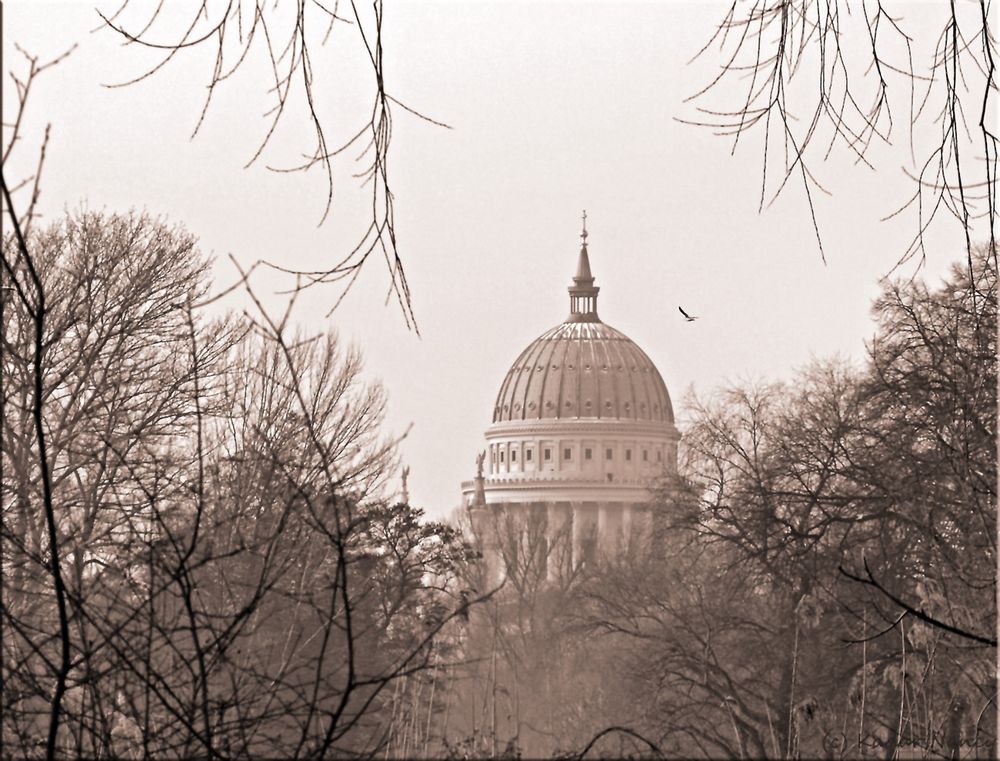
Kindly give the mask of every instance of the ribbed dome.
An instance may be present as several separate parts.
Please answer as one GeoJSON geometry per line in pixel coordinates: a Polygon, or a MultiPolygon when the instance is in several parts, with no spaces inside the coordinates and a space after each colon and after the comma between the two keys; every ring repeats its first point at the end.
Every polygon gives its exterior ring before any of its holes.
{"type": "Polygon", "coordinates": [[[595,314],[584,322],[576,315],[537,338],[522,352],[506,375],[495,404],[493,422],[548,419],[603,419],[674,423],[673,411],[664,381],[648,356],[623,333],[599,321],[595,314]]]}

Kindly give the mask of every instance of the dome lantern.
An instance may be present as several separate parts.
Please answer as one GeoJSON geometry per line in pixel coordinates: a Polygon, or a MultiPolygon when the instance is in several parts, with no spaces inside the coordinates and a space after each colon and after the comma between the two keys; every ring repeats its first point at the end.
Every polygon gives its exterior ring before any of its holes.
{"type": "Polygon", "coordinates": [[[573,279],[573,283],[568,289],[570,297],[570,315],[567,322],[601,322],[597,314],[596,305],[599,288],[594,286],[594,278],[591,273],[587,246],[586,211],[582,214],[583,226],[581,237],[582,242],[578,260],[577,270],[573,279]]]}

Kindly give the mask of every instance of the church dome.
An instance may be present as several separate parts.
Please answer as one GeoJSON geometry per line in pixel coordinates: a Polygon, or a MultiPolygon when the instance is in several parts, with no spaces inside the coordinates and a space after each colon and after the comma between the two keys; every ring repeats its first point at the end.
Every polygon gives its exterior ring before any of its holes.
{"type": "Polygon", "coordinates": [[[599,290],[591,273],[587,244],[587,232],[584,228],[576,275],[570,288],[570,314],[564,322],[541,335],[523,350],[506,375],[494,406],[493,423],[536,420],[603,420],[674,424],[673,411],[665,383],[649,357],[624,334],[601,321],[597,315],[596,303],[599,290]]]}
{"type": "Polygon", "coordinates": [[[596,312],[591,320],[570,319],[542,334],[524,349],[506,375],[494,406],[493,421],[594,419],[674,424],[673,411],[665,383],[649,357],[626,335],[596,318],[596,312]]]}
{"type": "MultiPolygon", "coordinates": [[[[594,283],[587,246],[586,215],[576,272],[569,287],[570,312],[563,322],[539,336],[520,353],[503,380],[494,405],[492,420],[485,432],[487,448],[477,459],[478,479],[463,484],[463,498],[467,505],[558,505],[573,512],[573,522],[586,532],[602,521],[609,538],[628,523],[633,505],[638,511],[650,501],[650,489],[662,476],[676,473],[679,437],[666,385],[650,358],[626,335],[603,322],[597,315],[598,288],[594,283]]],[[[555,522],[566,517],[561,513],[549,516],[555,522]]],[[[582,535],[573,528],[574,543],[582,535]]]]}

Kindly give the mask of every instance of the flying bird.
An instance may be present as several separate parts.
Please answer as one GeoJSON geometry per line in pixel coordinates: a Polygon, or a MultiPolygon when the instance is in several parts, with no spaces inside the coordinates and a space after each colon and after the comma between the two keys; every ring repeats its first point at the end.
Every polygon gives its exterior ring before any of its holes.
{"type": "Polygon", "coordinates": [[[692,322],[698,319],[698,317],[689,315],[683,308],[679,306],[678,309],[679,311],[688,322],[692,322]]]}

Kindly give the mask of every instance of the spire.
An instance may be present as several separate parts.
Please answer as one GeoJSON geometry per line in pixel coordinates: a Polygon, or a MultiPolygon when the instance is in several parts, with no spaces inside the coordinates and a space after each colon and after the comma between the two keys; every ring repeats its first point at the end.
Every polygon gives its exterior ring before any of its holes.
{"type": "Polygon", "coordinates": [[[583,228],[581,235],[581,246],[576,274],[573,279],[575,285],[592,285],[594,279],[591,273],[587,248],[587,241],[588,233],[586,227],[586,221],[587,217],[585,209],[582,215],[583,228]]]}
{"type": "Polygon", "coordinates": [[[591,271],[587,246],[588,231],[586,227],[587,215],[584,209],[582,217],[583,226],[581,236],[581,245],[576,273],[573,279],[573,283],[568,289],[570,295],[571,309],[569,321],[580,322],[599,322],[596,310],[596,302],[599,288],[594,286],[594,278],[591,271]]]}

